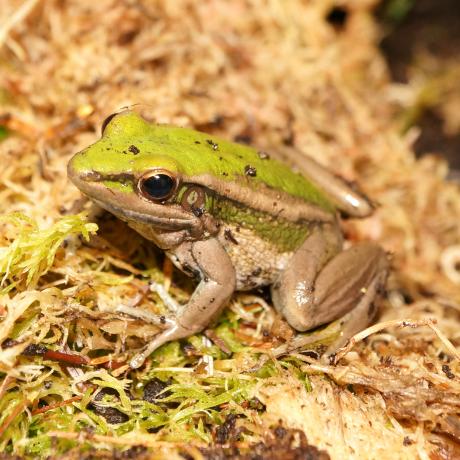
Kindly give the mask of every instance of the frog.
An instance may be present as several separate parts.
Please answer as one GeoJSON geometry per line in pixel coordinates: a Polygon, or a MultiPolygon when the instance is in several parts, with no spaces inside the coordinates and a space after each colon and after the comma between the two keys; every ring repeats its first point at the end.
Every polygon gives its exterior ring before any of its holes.
{"type": "Polygon", "coordinates": [[[387,253],[376,242],[362,241],[345,248],[340,216],[363,218],[373,213],[374,204],[354,186],[304,154],[296,169],[263,151],[185,127],[152,123],[133,110],[127,109],[111,115],[102,123],[102,134],[99,140],[74,155],[68,163],[68,177],[78,189],[99,207],[111,213],[164,251],[178,269],[197,280],[197,285],[188,302],[182,305],[170,298],[166,303],[169,313],[155,320],[140,313],[138,317],[155,322],[162,329],[130,361],[131,368],[138,369],[152,353],[167,342],[186,338],[201,332],[214,323],[236,291],[247,291],[269,285],[273,307],[295,331],[309,331],[338,320],[340,333],[325,351],[331,355],[353,335],[371,323],[375,313],[375,300],[384,290],[389,269],[387,253]]]}

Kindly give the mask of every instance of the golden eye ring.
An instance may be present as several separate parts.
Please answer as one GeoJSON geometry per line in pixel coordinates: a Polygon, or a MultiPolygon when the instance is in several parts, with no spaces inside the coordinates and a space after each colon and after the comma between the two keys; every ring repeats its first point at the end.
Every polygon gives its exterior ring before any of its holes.
{"type": "Polygon", "coordinates": [[[157,202],[164,202],[172,196],[176,190],[179,182],[177,177],[171,172],[165,169],[159,168],[147,172],[139,179],[137,184],[138,192],[141,196],[150,201],[157,202]]]}

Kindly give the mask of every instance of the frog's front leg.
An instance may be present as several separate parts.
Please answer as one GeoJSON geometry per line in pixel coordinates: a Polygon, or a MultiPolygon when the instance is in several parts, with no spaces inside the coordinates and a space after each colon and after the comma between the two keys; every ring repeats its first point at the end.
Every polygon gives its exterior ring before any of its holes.
{"type": "Polygon", "coordinates": [[[201,280],[188,303],[177,312],[176,317],[168,319],[170,327],[156,336],[141,353],[135,356],[130,363],[131,368],[139,368],[150,354],[164,343],[190,336],[203,330],[217,317],[235,290],[236,282],[236,276],[234,267],[226,251],[214,237],[206,240],[186,243],[175,252],[178,258],[175,262],[191,268],[200,276],[201,280]]]}
{"type": "Polygon", "coordinates": [[[326,353],[331,353],[341,346],[354,334],[368,325],[374,316],[374,298],[384,286],[388,272],[388,260],[385,253],[378,245],[371,243],[361,243],[341,252],[341,237],[335,229],[317,227],[293,257],[290,264],[272,287],[272,296],[275,307],[286,319],[291,326],[299,331],[306,331],[341,317],[341,335],[329,348],[326,353]]]}

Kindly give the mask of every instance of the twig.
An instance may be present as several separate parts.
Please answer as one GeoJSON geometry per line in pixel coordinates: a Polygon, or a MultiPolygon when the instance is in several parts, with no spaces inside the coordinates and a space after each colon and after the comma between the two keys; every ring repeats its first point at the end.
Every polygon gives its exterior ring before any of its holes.
{"type": "Polygon", "coordinates": [[[460,362],[460,353],[443,333],[435,326],[437,320],[433,319],[414,320],[408,319],[403,320],[393,320],[379,323],[367,328],[351,337],[345,346],[338,350],[334,357],[333,356],[332,364],[337,364],[356,344],[372,334],[373,334],[389,327],[395,327],[406,328],[404,327],[416,328],[426,326],[432,329],[439,339],[451,354],[455,356],[460,362]]]}
{"type": "Polygon", "coordinates": [[[0,428],[0,438],[8,428],[11,423],[16,417],[16,416],[20,414],[29,403],[29,401],[25,399],[24,400],[17,404],[10,415],[6,418],[4,422],[0,428]]]}
{"type": "Polygon", "coordinates": [[[32,415],[35,415],[46,412],[50,410],[71,404],[73,402],[78,401],[82,399],[82,396],[75,396],[73,397],[55,404],[48,405],[32,411],[32,415]]]}
{"type": "Polygon", "coordinates": [[[26,0],[16,11],[15,13],[11,15],[9,19],[3,23],[0,27],[0,48],[3,46],[11,30],[28,16],[36,5],[38,4],[39,0],[26,0]]]}
{"type": "Polygon", "coordinates": [[[52,350],[48,350],[48,351],[44,353],[43,358],[61,362],[75,366],[86,365],[90,361],[86,357],[79,355],[66,353],[52,350]]]}
{"type": "Polygon", "coordinates": [[[227,354],[231,354],[231,351],[229,347],[225,341],[219,337],[217,335],[212,329],[206,329],[204,333],[204,335],[210,339],[220,350],[227,354]]]}
{"type": "Polygon", "coordinates": [[[164,441],[158,441],[148,435],[137,434],[136,436],[122,436],[115,437],[95,434],[83,431],[78,432],[51,431],[47,434],[51,437],[83,441],[88,440],[95,442],[103,442],[116,445],[131,446],[137,446],[141,445],[147,447],[183,447],[186,445],[164,441]]]}
{"type": "Polygon", "coordinates": [[[4,379],[1,386],[0,387],[0,401],[6,392],[10,383],[14,380],[14,377],[12,377],[9,375],[7,375],[4,379]]]}

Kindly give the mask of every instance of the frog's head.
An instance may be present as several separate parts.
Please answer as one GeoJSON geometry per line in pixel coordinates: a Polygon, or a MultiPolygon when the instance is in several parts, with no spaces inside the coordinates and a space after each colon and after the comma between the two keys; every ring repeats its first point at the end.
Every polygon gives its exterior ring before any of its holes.
{"type": "Polygon", "coordinates": [[[126,221],[150,225],[158,229],[171,230],[191,229],[199,225],[199,218],[193,212],[177,203],[177,196],[183,176],[175,150],[179,149],[167,127],[157,126],[149,123],[137,114],[129,110],[109,116],[102,125],[102,137],[97,142],[73,156],[68,165],[68,175],[72,182],[86,195],[99,205],[126,221]]]}

